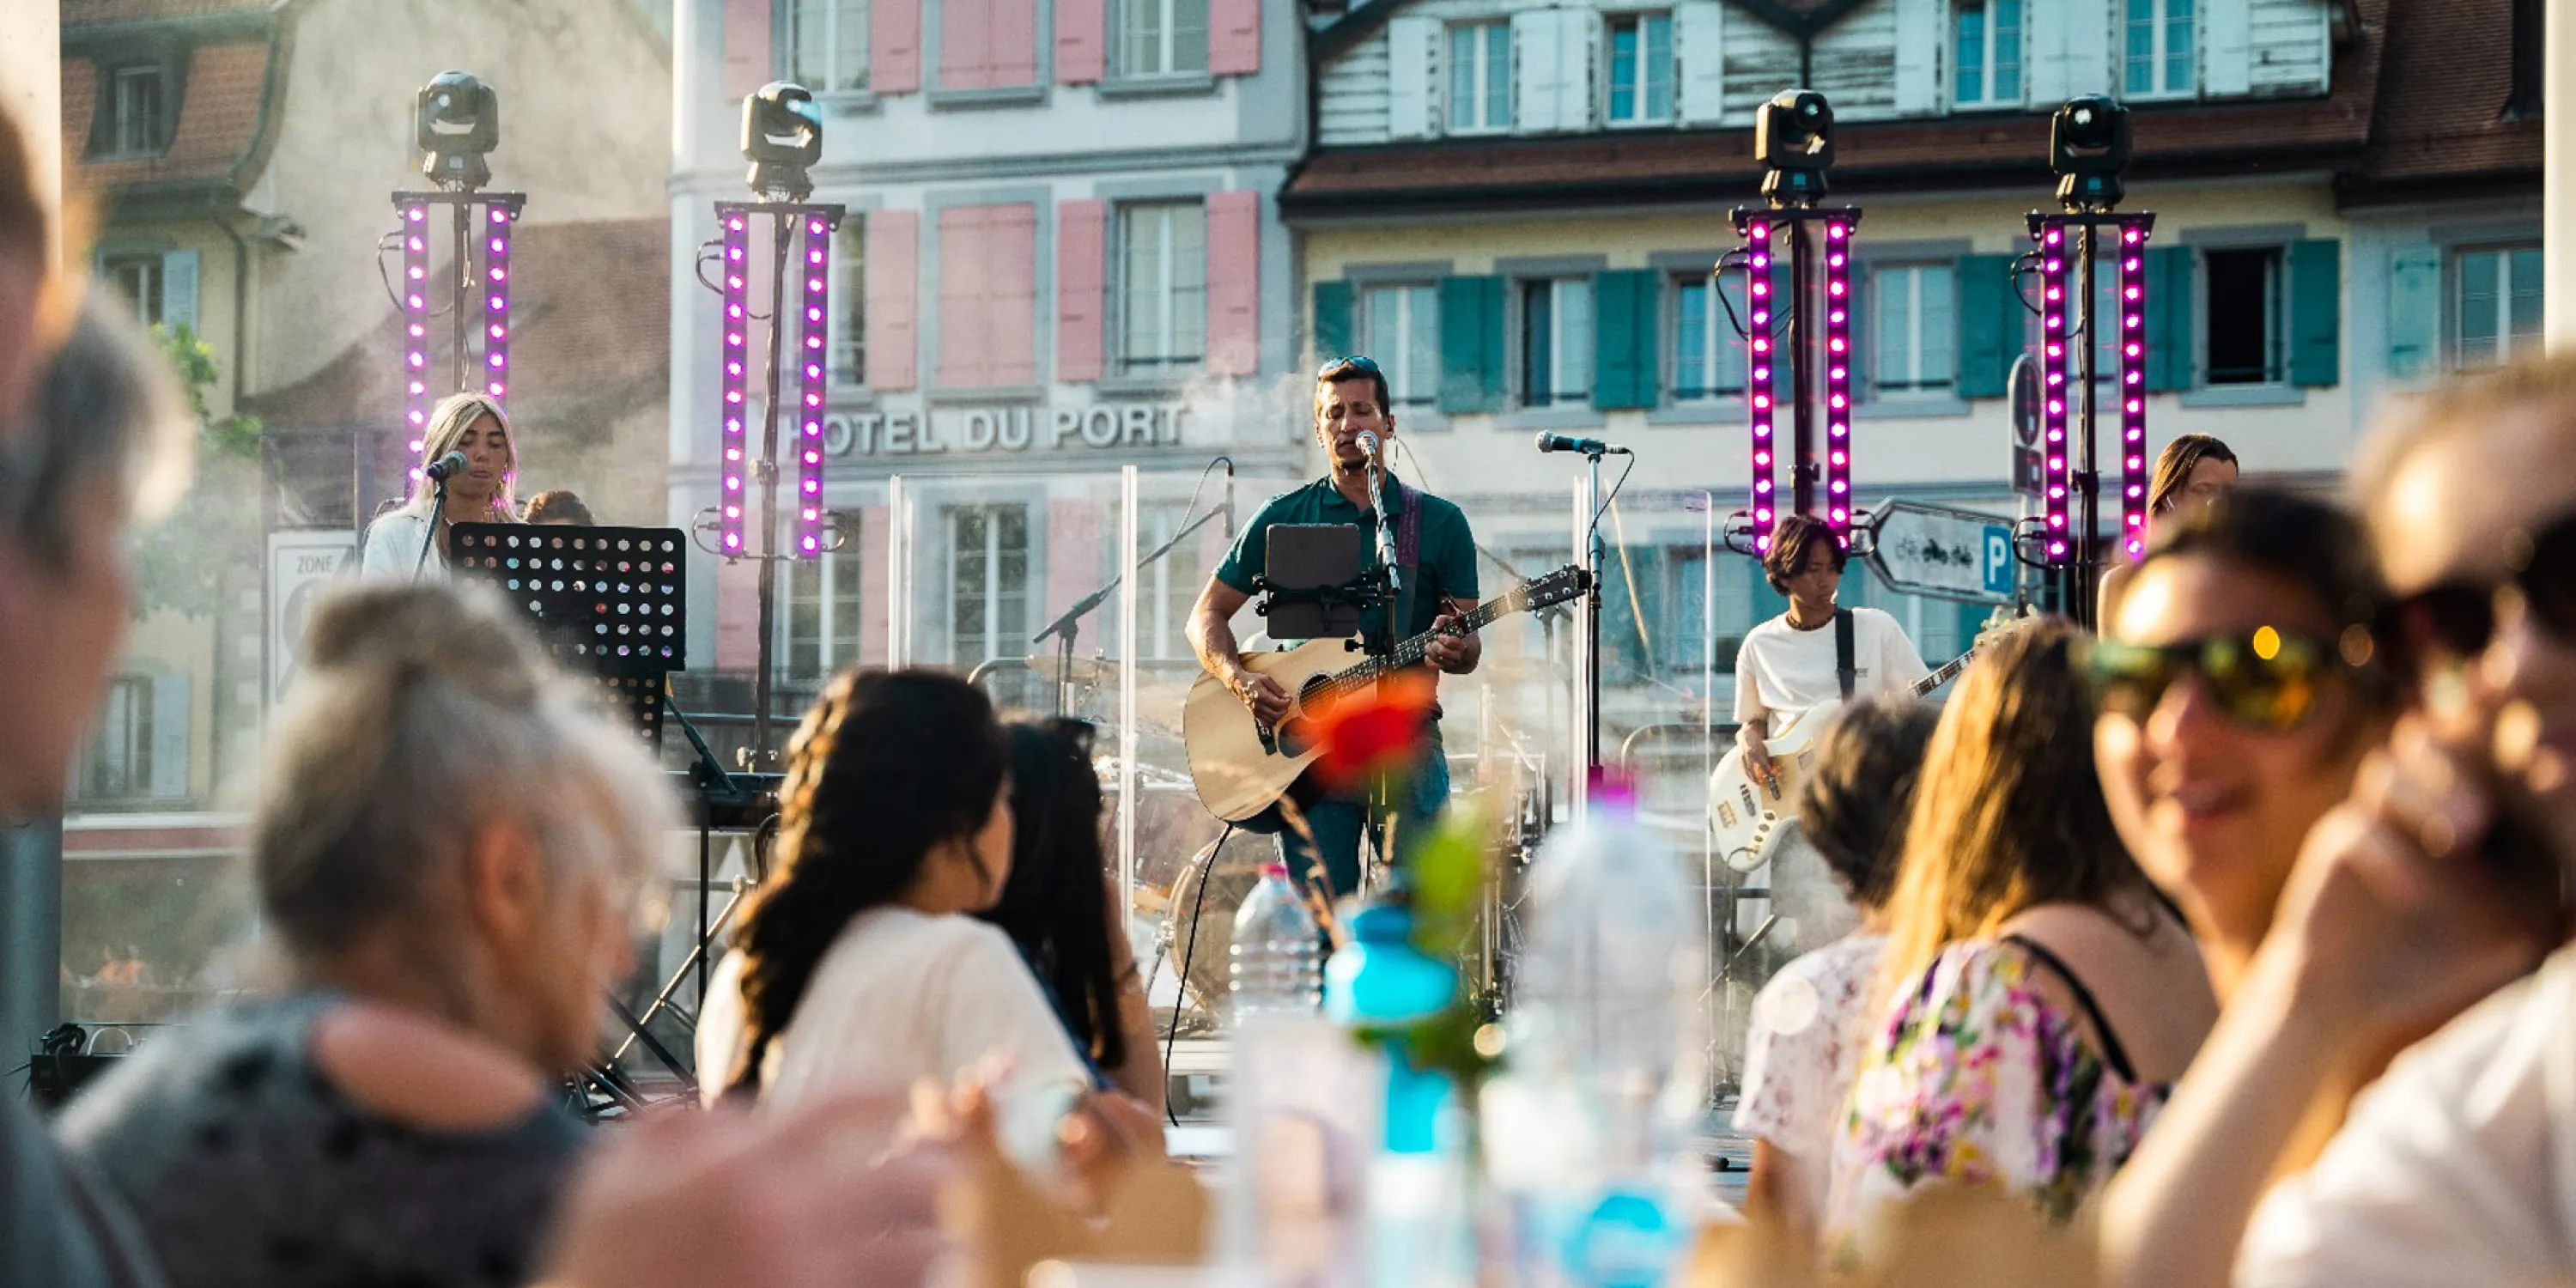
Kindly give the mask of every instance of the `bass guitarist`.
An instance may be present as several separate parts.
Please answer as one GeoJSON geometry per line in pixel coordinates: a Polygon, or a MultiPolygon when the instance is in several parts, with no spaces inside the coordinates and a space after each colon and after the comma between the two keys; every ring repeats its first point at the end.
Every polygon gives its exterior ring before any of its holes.
{"type": "Polygon", "coordinates": [[[1848,556],[1823,520],[1795,513],[1779,521],[1761,565],[1769,586],[1790,599],[1786,613],[1755,626],[1745,637],[1736,662],[1735,716],[1747,771],[1768,782],[1773,774],[1767,741],[1780,724],[1829,702],[1907,689],[1931,673],[1892,615],[1874,608],[1839,610],[1835,602],[1848,556]]]}
{"type": "MultiPolygon", "coordinates": [[[[1395,546],[1403,586],[1395,628],[1399,638],[1450,625],[1477,605],[1478,587],[1473,537],[1462,511],[1449,501],[1409,488],[1384,470],[1383,454],[1396,433],[1386,378],[1373,359],[1354,356],[1324,364],[1314,385],[1314,434],[1327,459],[1328,473],[1309,485],[1271,498],[1249,521],[1195,603],[1187,635],[1202,665],[1266,724],[1276,723],[1290,708],[1290,693],[1277,682],[1246,667],[1231,624],[1264,571],[1268,531],[1275,524],[1351,524],[1375,535],[1379,520],[1369,496],[1373,471],[1397,532],[1395,546]],[[1364,437],[1378,444],[1374,454],[1363,445],[1364,437]]],[[[1312,854],[1290,829],[1277,831],[1282,861],[1301,877],[1319,863],[1336,897],[1357,891],[1362,832],[1381,833],[1380,823],[1362,797],[1327,795],[1297,802],[1322,854],[1312,854]]],[[[1396,855],[1380,857],[1400,865],[1446,803],[1450,783],[1435,710],[1418,768],[1409,778],[1407,799],[1396,802],[1396,855]]],[[[1481,656],[1481,642],[1472,633],[1437,637],[1424,650],[1425,661],[1439,672],[1462,675],[1474,671],[1481,656]]],[[[1378,564],[1375,541],[1363,541],[1370,567],[1378,564]]]]}

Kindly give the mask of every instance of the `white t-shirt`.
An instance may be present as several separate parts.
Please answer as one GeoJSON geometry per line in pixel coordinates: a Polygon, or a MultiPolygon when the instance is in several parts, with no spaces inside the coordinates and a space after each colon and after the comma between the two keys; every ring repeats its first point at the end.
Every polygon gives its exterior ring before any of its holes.
{"type": "Polygon", "coordinates": [[[1791,1157],[1795,1181],[1810,1194],[1810,1215],[1820,1220],[1827,1207],[1834,1140],[1866,1038],[1863,1013],[1886,939],[1881,935],[1853,935],[1798,957],[1776,972],[1752,1000],[1739,1103],[1732,1122],[1739,1133],[1759,1138],[1791,1157]]]}
{"type": "MultiPolygon", "coordinates": [[[[994,1090],[1003,1143],[1013,1157],[1034,1172],[1053,1167],[1056,1125],[1075,1098],[1092,1085],[1092,1077],[1013,943],[1001,929],[963,915],[928,915],[903,907],[878,907],[855,916],[821,959],[787,1027],[774,1037],[761,1073],[761,1100],[793,1106],[848,1086],[903,1089],[926,1077],[947,1084],[991,1055],[1001,1056],[1008,1070],[994,1090]]],[[[747,1019],[741,989],[743,958],[736,952],[719,964],[695,1036],[702,1097],[713,1103],[740,1048],[747,1019]]]]}
{"type": "Polygon", "coordinates": [[[427,515],[406,510],[393,510],[375,519],[366,530],[361,559],[361,575],[369,579],[412,580],[415,576],[440,579],[450,575],[441,550],[424,546],[429,520],[427,515]]]}
{"type": "Polygon", "coordinates": [[[2566,1284],[2576,1277],[2576,948],[2561,948],[2536,975],[2498,992],[2401,1056],[2355,1103],[2345,1124],[2309,1171],[2276,1185],[2257,1210],[2238,1253],[2235,1278],[2240,1288],[2566,1284]]]}
{"type": "MultiPolygon", "coordinates": [[[[1777,733],[1781,716],[1794,716],[1841,698],[1833,621],[1810,631],[1791,628],[1784,614],[1755,626],[1745,637],[1736,662],[1735,718],[1740,725],[1759,715],[1772,716],[1765,733],[1777,733]]],[[[1894,617],[1880,609],[1853,608],[1854,698],[1905,688],[1930,672],[1894,617]]]]}

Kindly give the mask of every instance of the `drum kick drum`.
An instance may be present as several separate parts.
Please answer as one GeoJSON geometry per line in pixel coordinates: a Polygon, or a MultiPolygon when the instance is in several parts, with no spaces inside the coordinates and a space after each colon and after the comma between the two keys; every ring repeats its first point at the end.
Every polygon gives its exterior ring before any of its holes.
{"type": "Polygon", "coordinates": [[[1211,1019],[1225,1015],[1230,998],[1231,934],[1237,912],[1252,889],[1258,884],[1262,867],[1278,859],[1271,837],[1236,829],[1194,853],[1172,887],[1164,936],[1168,957],[1186,995],[1211,1019]]]}

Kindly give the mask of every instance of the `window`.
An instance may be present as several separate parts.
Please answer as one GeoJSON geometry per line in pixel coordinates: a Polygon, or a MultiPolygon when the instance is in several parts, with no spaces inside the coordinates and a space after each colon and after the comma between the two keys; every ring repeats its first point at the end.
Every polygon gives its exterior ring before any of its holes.
{"type": "Polygon", "coordinates": [[[2537,246],[2465,248],[2457,252],[2454,263],[2455,299],[2452,352],[2454,364],[2460,368],[2493,365],[2538,352],[2542,315],[2542,250],[2537,246]]]}
{"type": "Polygon", "coordinates": [[[824,554],[819,560],[797,560],[790,562],[789,599],[786,621],[788,674],[793,679],[818,681],[859,660],[862,626],[860,597],[863,563],[856,540],[855,511],[843,513],[843,531],[849,538],[843,550],[824,554]]]}
{"type": "MultiPolygon", "coordinates": [[[[1165,556],[1139,570],[1138,600],[1144,661],[1186,661],[1195,657],[1183,631],[1209,571],[1203,560],[1203,546],[1220,531],[1213,523],[1175,545],[1165,556]]],[[[1141,555],[1159,548],[1179,531],[1188,517],[1184,506],[1158,505],[1143,507],[1139,514],[1138,550],[1141,555]]]]}
{"type": "Polygon", "coordinates": [[[1363,353],[1377,360],[1389,385],[1389,402],[1396,406],[1426,406],[1435,402],[1438,376],[1435,288],[1431,284],[1372,285],[1362,290],[1363,353]]]}
{"type": "Polygon", "coordinates": [[[161,151],[168,136],[166,113],[166,80],[162,68],[152,63],[119,68],[111,73],[107,99],[108,114],[104,139],[107,155],[124,156],[152,155],[161,151]]]}
{"type": "Polygon", "coordinates": [[[1447,71],[1450,133],[1498,132],[1510,128],[1512,63],[1509,25],[1505,23],[1462,24],[1450,28],[1450,54],[1447,71]]]}
{"type": "Polygon", "coordinates": [[[1665,123],[1673,119],[1676,67],[1672,45],[1672,20],[1668,13],[1619,15],[1609,19],[1610,68],[1608,120],[1612,125],[1665,123]]]}
{"type": "Polygon", "coordinates": [[[1588,278],[1531,279],[1520,283],[1522,380],[1523,405],[1531,408],[1585,404],[1591,393],[1593,346],[1592,285],[1588,278]]]}
{"type": "Polygon", "coordinates": [[[1950,396],[1956,388],[1958,310],[1955,266],[1944,263],[1874,268],[1869,279],[1873,297],[1870,332],[1872,384],[1875,397],[1950,396]]]}
{"type": "Polygon", "coordinates": [[[2194,92],[2195,0],[2125,0],[2125,94],[2130,97],[2185,95],[2194,92]]]}
{"type": "Polygon", "coordinates": [[[110,684],[89,744],[81,778],[81,795],[94,799],[137,797],[149,795],[153,780],[151,754],[154,743],[154,684],[149,677],[120,676],[110,684]]]}
{"type": "Polygon", "coordinates": [[[1209,0],[1122,0],[1119,74],[1134,77],[1205,74],[1209,65],[1209,0]]]}
{"type": "Polygon", "coordinates": [[[1124,206],[1120,211],[1120,351],[1123,368],[1129,375],[1150,375],[1192,367],[1200,361],[1205,347],[1207,249],[1205,207],[1197,202],[1124,206]]]}
{"type": "Polygon", "coordinates": [[[163,257],[158,254],[106,257],[102,263],[102,272],[132,307],[138,319],[148,326],[163,323],[165,319],[163,257]]]}
{"type": "Polygon", "coordinates": [[[2211,250],[2204,253],[2207,304],[2205,313],[2206,381],[2210,385],[2279,383],[2285,378],[2285,325],[2283,251],[2279,246],[2243,249],[2211,250]]]}
{"type": "Polygon", "coordinates": [[[1954,101],[1958,106],[2017,105],[2022,101],[2022,0],[1960,0],[1955,15],[1956,39],[1954,101]]]}
{"type": "Polygon", "coordinates": [[[1731,272],[1723,274],[1681,274],[1674,279],[1675,315],[1671,397],[1676,403],[1741,398],[1746,384],[1746,349],[1738,328],[1747,315],[1745,274],[1731,272]]]}
{"type": "Polygon", "coordinates": [[[829,349],[830,383],[837,386],[863,386],[866,381],[865,217],[854,213],[844,218],[836,234],[835,265],[830,285],[832,295],[829,349]]]}
{"type": "Polygon", "coordinates": [[[818,94],[858,92],[867,89],[869,17],[867,0],[791,0],[788,15],[787,64],[795,82],[818,94]]]}
{"type": "Polygon", "coordinates": [[[1011,504],[957,507],[949,511],[951,663],[968,668],[1000,656],[1020,656],[1025,652],[1028,622],[1029,531],[1026,506],[1011,504]]]}

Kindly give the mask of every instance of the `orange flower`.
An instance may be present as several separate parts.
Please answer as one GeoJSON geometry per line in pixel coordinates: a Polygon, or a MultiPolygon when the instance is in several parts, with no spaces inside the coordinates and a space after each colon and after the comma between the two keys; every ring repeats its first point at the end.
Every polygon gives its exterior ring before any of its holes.
{"type": "Polygon", "coordinates": [[[1380,777],[1410,773],[1427,739],[1436,692],[1435,682],[1426,675],[1408,672],[1388,677],[1381,683],[1338,700],[1314,718],[1312,737],[1322,753],[1312,767],[1326,787],[1338,790],[1366,784],[1380,777]]]}

